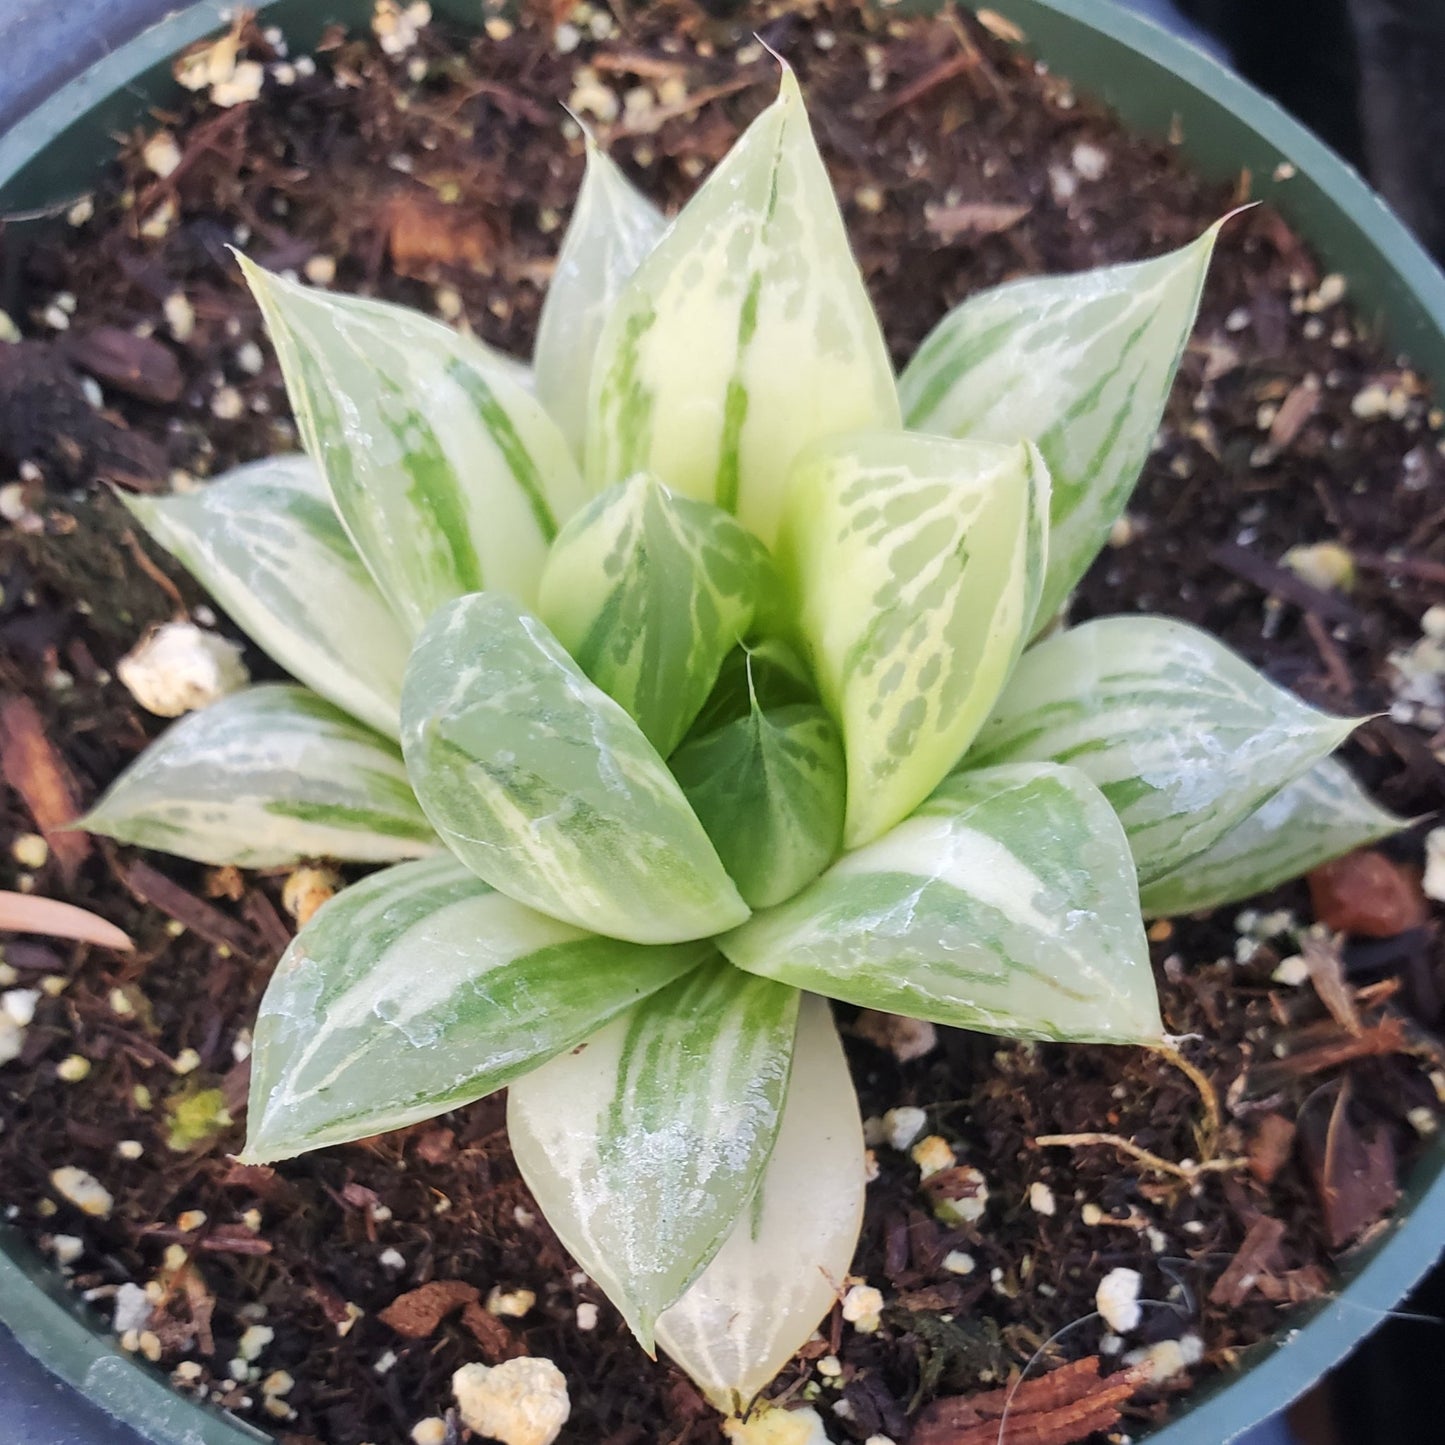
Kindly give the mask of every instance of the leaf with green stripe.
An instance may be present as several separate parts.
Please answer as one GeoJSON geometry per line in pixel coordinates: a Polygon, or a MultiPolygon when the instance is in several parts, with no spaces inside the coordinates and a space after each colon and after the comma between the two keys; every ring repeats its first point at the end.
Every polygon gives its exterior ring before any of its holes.
{"type": "Polygon", "coordinates": [[[458,857],[478,875],[526,905],[601,934],[643,943],[669,943],[704,937],[743,920],[748,912],[677,784],[632,718],[589,680],[539,621],[502,594],[481,593],[447,605],[428,623],[413,652],[403,687],[402,741],[410,777],[428,817],[458,857]]]}
{"type": "Polygon", "coordinates": [[[765,710],[754,700],[748,716],[728,723],[713,733],[687,741],[669,760],[669,765],[747,905],[757,910],[782,902],[810,882],[830,863],[841,847],[846,791],[845,760],[838,731],[823,707],[803,704],[765,710]]]}
{"type": "Polygon", "coordinates": [[[785,69],[778,99],[753,123],[688,204],[624,289],[602,333],[597,355],[586,441],[586,471],[595,488],[605,487],[640,470],[652,472],[672,489],[728,509],[769,546],[777,533],[791,461],[805,445],[846,430],[898,427],[899,409],[891,366],[791,71],[785,69]]]}
{"type": "Polygon", "coordinates": [[[126,506],[154,541],[177,558],[238,625],[283,668],[339,708],[393,738],[398,734],[401,683],[410,641],[357,554],[332,507],[323,479],[308,457],[280,456],[240,467],[189,492],[158,496],[121,494],[126,506]]]}
{"type": "Polygon", "coordinates": [[[594,683],[623,706],[663,758],[672,752],[709,696],[724,657],[750,630],[758,597],[776,586],[767,550],[730,515],[709,504],[673,494],[653,477],[640,473],[599,496],[565,526],[551,550],[541,584],[537,614],[594,683]]]}
{"type": "Polygon", "coordinates": [[[514,1083],[508,1099],[508,1133],[521,1174],[565,1247],[618,1307],[645,1348],[652,1353],[656,1318],[696,1280],[752,1200],[774,1145],[791,1063],[800,997],[797,990],[745,975],[714,955],[714,961],[644,1001],[585,1042],[514,1083]]]}
{"type": "Polygon", "coordinates": [[[586,172],[541,310],[534,356],[537,396],[566,438],[578,458],[582,456],[593,365],[602,328],[623,287],[663,233],[667,222],[660,212],[632,186],[618,166],[587,135],[586,172]]]}
{"type": "Polygon", "coordinates": [[[946,316],[924,341],[898,382],[907,426],[919,430],[1004,443],[1026,438],[1038,444],[1053,478],[1048,572],[1038,616],[1040,627],[1054,616],[1095,557],[1124,509],[1152,443],[1190,330],[1219,228],[1217,224],[1191,245],[1152,260],[1065,276],[1020,280],[974,295],[946,316]]]}
{"type": "Polygon", "coordinates": [[[1361,721],[1321,714],[1275,684],[1207,633],[1186,624],[1156,616],[1118,616],[1095,620],[1041,642],[1026,652],[964,765],[1047,759],[1070,764],[1087,774],[1109,799],[1128,833],[1141,884],[1149,884],[1214,845],[1237,823],[1336,748],[1361,721]]]}
{"type": "Polygon", "coordinates": [[[609,1021],[696,967],[713,950],[697,944],[650,948],[599,938],[537,913],[493,890],[449,856],[387,868],[344,890],[317,913],[288,948],[266,989],[255,1030],[245,1159],[260,1163],[402,1127],[486,1095],[575,1046],[609,1021]]]}
{"type": "Polygon", "coordinates": [[[1209,848],[1141,889],[1141,904],[1147,917],[1170,916],[1211,909],[1257,895],[1355,849],[1367,846],[1408,826],[1408,821],[1381,808],[1366,795],[1341,763],[1327,757],[1235,825],[1209,848]]]}
{"type": "Polygon", "coordinates": [[[846,847],[861,846],[903,819],[958,761],[989,713],[1031,629],[1043,576],[1048,477],[1035,449],[910,434],[867,433],[822,444],[798,460],[778,551],[779,569],[793,594],[797,622],[824,700],[841,725],[847,758],[846,847]]]}
{"type": "Polygon", "coordinates": [[[474,340],[407,308],[338,295],[287,281],[239,258],[275,344],[305,449],[321,466],[342,522],[381,589],[413,636],[441,603],[484,587],[508,592],[531,605],[548,547],[565,519],[585,500],[585,491],[565,439],[516,376],[516,367],[474,340]]]}
{"type": "Polygon", "coordinates": [[[211,864],[261,868],[288,865],[313,856],[374,863],[420,857],[435,851],[438,843],[411,789],[397,748],[314,694],[291,684],[266,684],[235,693],[175,723],[131,764],[78,826],[126,842],[211,864]]]}
{"type": "Polygon", "coordinates": [[[876,842],[844,856],[807,889],[716,941],[727,958],[747,971],[866,1007],[949,1025],[1020,1037],[1093,1042],[1158,1043],[1163,1035],[1128,843],[1108,801],[1078,769],[1048,764],[1020,764],[953,775],[908,819],[876,842]]]}
{"type": "Polygon", "coordinates": [[[657,1342],[687,1373],[719,1411],[738,1415],[804,1345],[837,1301],[852,1266],[863,1214],[865,1183],[864,1148],[856,1094],[826,999],[805,995],[801,1003],[790,1079],[776,1142],[757,1194],[711,1263],[681,1299],[657,1319],[657,1342]]]}

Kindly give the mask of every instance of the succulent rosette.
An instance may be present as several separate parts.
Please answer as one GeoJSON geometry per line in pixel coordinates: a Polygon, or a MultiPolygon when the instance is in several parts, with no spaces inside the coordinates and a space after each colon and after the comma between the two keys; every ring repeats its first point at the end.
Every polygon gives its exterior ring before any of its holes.
{"type": "Polygon", "coordinates": [[[1164,1037],[1141,915],[1208,907],[1251,893],[1397,827],[1328,756],[1355,724],[1311,710],[1199,630],[1156,616],[1119,616],[1057,629],[1060,610],[1120,516],[1151,444],[1196,307],[1215,236],[1140,264],[1012,284],[972,297],[944,319],[897,379],[790,72],[779,94],[670,224],[595,147],[544,306],[533,368],[407,309],[303,287],[243,262],[279,355],[306,454],[253,463],[187,494],[129,501],[139,521],[296,682],[255,686],[181,720],[140,756],[87,819],[93,831],[211,864],[273,867],[317,856],[386,866],[351,884],[304,926],[275,971],[256,1026],[246,1158],[267,1161],[401,1127],[506,1087],[516,1160],[552,1226],[650,1351],[660,1344],[726,1410],[751,1400],[814,1329],[848,1274],[862,1215],[866,1167],[857,1104],[827,999],[1015,1037],[1157,1045],[1164,1037]]]}

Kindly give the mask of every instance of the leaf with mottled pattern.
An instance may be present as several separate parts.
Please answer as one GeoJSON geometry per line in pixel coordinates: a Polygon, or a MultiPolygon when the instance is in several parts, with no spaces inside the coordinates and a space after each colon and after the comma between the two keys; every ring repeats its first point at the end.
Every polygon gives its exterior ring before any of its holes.
{"type": "Polygon", "coordinates": [[[1048,476],[1036,449],[910,434],[867,433],[829,441],[805,454],[796,465],[778,549],[779,570],[792,593],[799,631],[825,702],[841,725],[847,758],[846,847],[866,844],[909,815],[964,753],[1005,683],[1031,629],[1045,568],[1048,476]]]}
{"type": "Polygon", "coordinates": [[[381,589],[413,636],[441,603],[482,588],[503,590],[532,605],[547,547],[586,493],[564,437],[518,378],[516,364],[474,340],[410,309],[304,287],[239,258],[275,344],[303,443],[326,477],[339,516],[381,589]]]}
{"type": "Polygon", "coordinates": [[[479,876],[530,907],[602,934],[643,943],[669,943],[704,937],[739,922],[749,914],[675,780],[637,726],[620,706],[589,681],[539,620],[499,593],[480,593],[443,607],[424,630],[412,654],[402,692],[402,741],[410,777],[426,814],[456,855],[479,876]]]}
{"type": "Polygon", "coordinates": [[[709,696],[723,659],[751,627],[758,598],[776,587],[768,551],[729,514],[712,505],[672,493],[654,478],[641,473],[601,494],[565,526],[552,547],[541,583],[537,614],[593,682],[625,708],[663,758],[672,752],[709,696]]]}
{"type": "Polygon", "coordinates": [[[289,865],[311,856],[373,863],[420,857],[435,851],[437,840],[414,796],[397,748],[314,694],[291,684],[266,684],[235,693],[173,724],[131,764],[78,826],[119,840],[211,864],[260,868],[289,865]]]}
{"type": "Polygon", "coordinates": [[[593,365],[602,328],[623,287],[663,233],[667,222],[660,212],[629,183],[622,170],[587,136],[584,178],[541,310],[534,357],[537,396],[570,444],[578,459],[582,456],[593,365]]]}
{"type": "Polygon", "coordinates": [[[126,507],[157,543],[175,556],[253,641],[296,678],[351,715],[394,738],[398,732],[400,687],[409,647],[408,638],[356,552],[333,509],[323,479],[308,457],[290,454],[241,466],[191,491],[164,496],[121,494],[126,507]]]}
{"type": "Polygon", "coordinates": [[[1366,795],[1341,763],[1327,757],[1235,825],[1211,847],[1141,889],[1141,905],[1147,917],[1170,916],[1215,908],[1259,894],[1355,849],[1365,847],[1408,826],[1408,821],[1382,809],[1366,795]]]}
{"type": "Polygon", "coordinates": [[[754,1199],[700,1278],[657,1321],[656,1339],[720,1411],[739,1415],[806,1342],[841,1294],[852,1264],[863,1214],[865,1183],[864,1150],[857,1098],[827,1001],[806,995],[801,1003],[787,1095],[773,1153],[754,1199]]]}
{"type": "Polygon", "coordinates": [[[764,710],[755,699],[747,717],[729,722],[711,734],[687,741],[668,762],[746,904],[757,910],[785,901],[819,874],[841,846],[846,790],[844,753],[837,729],[822,706],[803,704],[764,710]]]}
{"type": "Polygon", "coordinates": [[[766,710],[803,703],[817,703],[818,693],[805,665],[792,649],[776,638],[765,638],[734,648],[723,661],[717,681],[689,733],[689,740],[705,736],[732,722],[749,717],[755,702],[766,710]]]}
{"type": "Polygon", "coordinates": [[[565,1247],[621,1311],[645,1349],[653,1352],[656,1317],[677,1300],[711,1260],[755,1194],[776,1137],[791,1063],[800,995],[797,990],[746,975],[714,955],[715,961],[649,998],[574,1049],[515,1082],[508,1097],[508,1132],[523,1177],[565,1247]]]}
{"type": "Polygon", "coordinates": [[[1109,799],[1127,830],[1142,885],[1152,882],[1215,844],[1238,822],[1332,751],[1361,721],[1323,715],[1273,683],[1207,633],[1186,624],[1156,616],[1121,616],[1099,619],[1051,637],[1026,652],[964,765],[1030,760],[1067,762],[1087,774],[1109,799]]]}
{"type": "Polygon", "coordinates": [[[697,944],[650,948],[598,937],[535,912],[495,891],[450,856],[388,868],[352,885],[323,907],[292,942],[268,984],[254,1032],[246,1160],[260,1163],[402,1127],[486,1095],[575,1046],[613,1018],[695,968],[713,950],[697,944]]]}
{"type": "Polygon", "coordinates": [[[1157,1043],[1163,1035],[1127,840],[1106,799],[1079,770],[1050,764],[1021,764],[952,775],[911,817],[874,843],[845,855],[803,892],[716,941],[727,958],[748,971],[872,1009],[1010,1036],[1093,1042],[1157,1043]]]}
{"type": "Polygon", "coordinates": [[[1023,279],[972,296],[944,318],[924,341],[898,382],[909,428],[1002,443],[1027,438],[1038,444],[1053,478],[1048,571],[1037,620],[1040,627],[1052,619],[1100,549],[1128,500],[1153,441],[1197,307],[1219,224],[1187,247],[1148,261],[1064,276],[1023,279]]]}
{"type": "Polygon", "coordinates": [[[778,99],[754,122],[691,200],[623,291],[599,341],[586,443],[586,472],[595,487],[604,487],[639,470],[650,471],[675,490],[725,508],[770,546],[781,518],[786,479],[796,453],[813,441],[851,429],[899,426],[898,400],[888,354],[854,258],[791,71],[785,69],[778,99]]]}

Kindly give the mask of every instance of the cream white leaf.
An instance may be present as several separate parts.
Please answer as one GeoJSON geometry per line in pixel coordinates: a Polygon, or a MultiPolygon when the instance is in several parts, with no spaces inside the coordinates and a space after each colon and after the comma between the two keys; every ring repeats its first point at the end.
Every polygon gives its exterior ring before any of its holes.
{"type": "Polygon", "coordinates": [[[537,913],[495,891],[446,855],[385,869],[342,891],[302,929],[276,968],[262,1002],[255,1030],[246,1156],[249,1161],[268,1161],[398,1128],[481,1097],[581,1042],[606,1022],[694,968],[711,950],[695,944],[650,949],[592,935],[537,913]]]}
{"type": "Polygon", "coordinates": [[[407,308],[322,291],[290,282],[240,258],[275,345],[305,448],[322,469],[338,513],[362,558],[411,635],[443,602],[484,587],[509,592],[527,605],[534,600],[546,550],[562,523],[586,499],[580,476],[561,433],[518,379],[516,365],[482,344],[407,308]]]}
{"type": "Polygon", "coordinates": [[[398,732],[401,682],[409,646],[405,632],[376,587],[333,510],[324,481],[309,458],[291,454],[241,466],[189,492],[160,496],[121,494],[126,506],[152,539],[176,557],[254,642],[302,683],[353,716],[393,738],[398,732]]]}
{"type": "Polygon", "coordinates": [[[435,851],[437,840],[413,794],[397,748],[302,687],[268,683],[231,695],[175,723],[134,761],[81,822],[88,831],[214,865],[273,868],[314,856],[373,863],[420,857],[435,851]]]}
{"type": "Polygon", "coordinates": [[[616,1304],[650,1353],[658,1314],[676,1301],[707,1265],[752,1200],[774,1145],[790,1069],[800,996],[796,990],[744,974],[714,955],[714,961],[641,1003],[575,1048],[514,1083],[508,1097],[508,1130],[512,1149],[527,1184],[565,1247],[616,1304]]]}
{"type": "Polygon", "coordinates": [[[904,433],[867,433],[835,439],[805,453],[795,467],[778,550],[779,570],[792,594],[796,623],[823,697],[841,726],[847,758],[846,847],[866,844],[909,815],[963,755],[999,695],[1032,627],[1045,569],[1048,475],[1036,450],[1026,444],[1007,446],[904,433]]]}
{"type": "Polygon", "coordinates": [[[778,529],[791,462],[804,445],[844,431],[899,426],[899,408],[891,366],[791,71],[785,70],[778,100],[756,120],[691,200],[629,282],[603,330],[597,354],[586,446],[586,472],[595,487],[604,487],[643,469],[670,487],[733,512],[769,546],[778,529]]]}
{"type": "Polygon", "coordinates": [[[1127,502],[1153,441],[1194,316],[1219,228],[1217,224],[1188,247],[1148,261],[1063,276],[1020,280],[972,296],[944,318],[922,344],[899,381],[906,423],[918,430],[998,442],[1032,439],[1042,452],[1053,479],[1048,572],[1038,618],[1040,626],[1055,615],[1100,549],[1127,502]]]}
{"type": "Polygon", "coordinates": [[[758,599],[777,587],[767,550],[729,514],[709,504],[675,494],[643,473],[602,493],[567,523],[553,545],[542,579],[537,614],[593,682],[625,708],[662,757],[670,755],[706,701],[726,655],[751,628],[758,599]]]}
{"type": "Polygon", "coordinates": [[[1114,616],[1096,620],[1046,639],[1026,652],[965,764],[1048,759],[1078,767],[1105,793],[1125,826],[1142,884],[1149,884],[1215,844],[1236,824],[1339,745],[1360,721],[1321,714],[1272,682],[1207,633],[1181,622],[1154,616],[1114,616]]]}
{"type": "Polygon", "coordinates": [[[541,310],[534,359],[537,396],[578,457],[582,456],[593,365],[602,328],[623,287],[663,233],[667,223],[661,213],[631,185],[619,167],[588,136],[584,178],[541,310]]]}
{"type": "Polygon", "coordinates": [[[542,624],[503,595],[488,591],[440,608],[413,650],[402,692],[402,743],[412,784],[432,823],[459,858],[479,876],[530,907],[605,935],[645,943],[670,943],[707,936],[742,920],[748,912],[677,784],[632,718],[587,678],[542,624]]]}
{"type": "Polygon", "coordinates": [[[807,889],[716,941],[727,958],[745,970],[865,1007],[956,1026],[1020,1037],[1098,1042],[1157,1043],[1163,1034],[1127,840],[1106,799],[1079,770],[1047,764],[1022,764],[954,774],[908,819],[872,844],[845,855],[807,889]]]}
{"type": "Polygon", "coordinates": [[[781,1122],[770,1161],[754,1199],[700,1278],[657,1320],[657,1341],[721,1411],[739,1414],[805,1343],[838,1298],[852,1263],[862,1219],[865,1187],[864,1150],[856,1094],[826,999],[807,995],[801,1003],[792,1068],[781,1122]]]}
{"type": "Polygon", "coordinates": [[[1408,821],[1383,809],[1365,794],[1342,764],[1328,757],[1262,804],[1202,853],[1141,888],[1141,904],[1147,917],[1170,916],[1215,908],[1259,894],[1355,849],[1365,847],[1408,826],[1408,821]]]}

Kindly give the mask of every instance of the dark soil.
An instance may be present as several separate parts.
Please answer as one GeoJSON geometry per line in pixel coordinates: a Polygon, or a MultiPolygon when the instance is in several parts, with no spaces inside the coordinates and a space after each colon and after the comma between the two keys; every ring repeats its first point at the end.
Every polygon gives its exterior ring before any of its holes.
{"type": "MultiPolygon", "coordinates": [[[[842,0],[732,25],[687,4],[628,7],[611,35],[561,55],[543,18],[475,44],[427,28],[411,56],[388,60],[366,39],[325,42],[312,75],[288,73],[263,36],[247,31],[248,54],[273,64],[261,99],[223,111],[196,101],[145,128],[172,127],[183,159],[166,180],[146,171],[137,132],[86,218],[42,240],[0,230],[9,311],[29,339],[0,349],[0,474],[26,478],[7,498],[0,554],[5,838],[51,827],[98,792],[159,728],[111,677],[143,628],[203,599],[172,565],[138,550],[102,481],[155,489],[295,444],[278,372],[226,244],[279,268],[335,260],[335,285],[464,316],[488,340],[525,355],[582,160],[558,119],[583,64],[631,106],[602,131],[642,187],[675,206],[773,93],[776,68],[750,37],[753,27],[798,68],[868,281],[899,359],[957,298],[1007,277],[1148,256],[1191,239],[1239,196],[1193,177],[1167,146],[1126,136],[1111,116],[972,21],[866,20],[842,0]],[[80,377],[100,381],[106,409],[86,404],[80,377]],[[175,323],[178,291],[195,321],[175,323]]],[[[68,1272],[100,1309],[123,1282],[153,1283],[161,1307],[128,1346],[157,1357],[182,1388],[269,1424],[294,1445],[405,1441],[417,1419],[447,1411],[454,1368],[525,1351],[552,1358],[568,1376],[574,1412],[563,1439],[594,1445],[716,1445],[719,1423],[677,1370],[647,1360],[532,1207],[508,1154],[499,1098],[397,1134],[267,1168],[235,1167],[253,1012],[289,930],[278,877],[208,869],[52,833],[50,860],[36,870],[3,853],[0,884],[81,902],[130,932],[134,955],[30,939],[5,943],[5,984],[46,990],[19,1061],[0,1070],[0,1192],[14,1221],[46,1249],[59,1234],[84,1241],[68,1272]],[[89,1170],[116,1198],[112,1214],[92,1219],[59,1198],[49,1175],[66,1164],[89,1170]],[[382,1318],[395,1299],[431,1281],[452,1284],[440,1323],[418,1298],[382,1318]],[[228,1369],[248,1325],[275,1330],[251,1372],[228,1369]],[[536,1293],[522,1319],[479,1308],[494,1286],[536,1293]],[[284,1369],[295,1386],[266,1396],[266,1377],[284,1369]],[[578,1327],[582,1302],[601,1305],[595,1329],[578,1327]]],[[[1222,1103],[1217,1129],[1194,1082],[1166,1060],[1137,1050],[1025,1046],[955,1031],[907,1065],[850,1030],[849,1048],[866,1116],[910,1103],[989,1184],[989,1206],[978,1228],[944,1228],[909,1156],[881,1144],[856,1273],[886,1292],[883,1328],[867,1336],[833,1316],[775,1393],[820,1400],[836,1439],[965,1440],[929,1402],[1006,1383],[1058,1335],[1043,1364],[1093,1355],[1104,1332],[1093,1312],[1096,1282],[1115,1265],[1139,1269],[1150,1308],[1134,1343],[1197,1335],[1204,1358],[1168,1391],[1137,1394],[1124,1428],[1159,1418],[1185,1384],[1224,1369],[1337,1279],[1337,1266],[1378,1228],[1439,1110],[1442,965],[1438,913],[1417,927],[1421,825],[1389,844],[1383,876],[1408,902],[1385,934],[1325,949],[1314,989],[1270,983],[1312,906],[1302,883],[1256,905],[1287,910],[1252,954],[1232,911],[1153,929],[1166,1021],[1222,1103]],[[1164,1162],[1147,1164],[1106,1143],[1039,1148],[1039,1134],[1123,1135],[1164,1162]],[[1052,1190],[1054,1214],[1030,1207],[1032,1184],[1052,1190]],[[973,1257],[970,1275],[943,1267],[951,1250],[973,1257]]],[[[1421,613],[1445,594],[1445,466],[1426,384],[1369,337],[1285,222],[1260,208],[1228,225],[1179,386],[1126,527],[1086,581],[1076,612],[1156,610],[1204,624],[1309,700],[1338,711],[1388,714],[1394,697],[1388,655],[1419,640],[1421,613]],[[1289,545],[1326,539],[1351,550],[1358,578],[1349,594],[1318,592],[1277,565],[1289,545]]],[[[1346,756],[1384,802],[1414,818],[1445,804],[1439,718],[1399,709],[1363,727],[1346,756]]],[[[1318,896],[1337,925],[1378,899],[1375,872],[1318,896]]]]}

